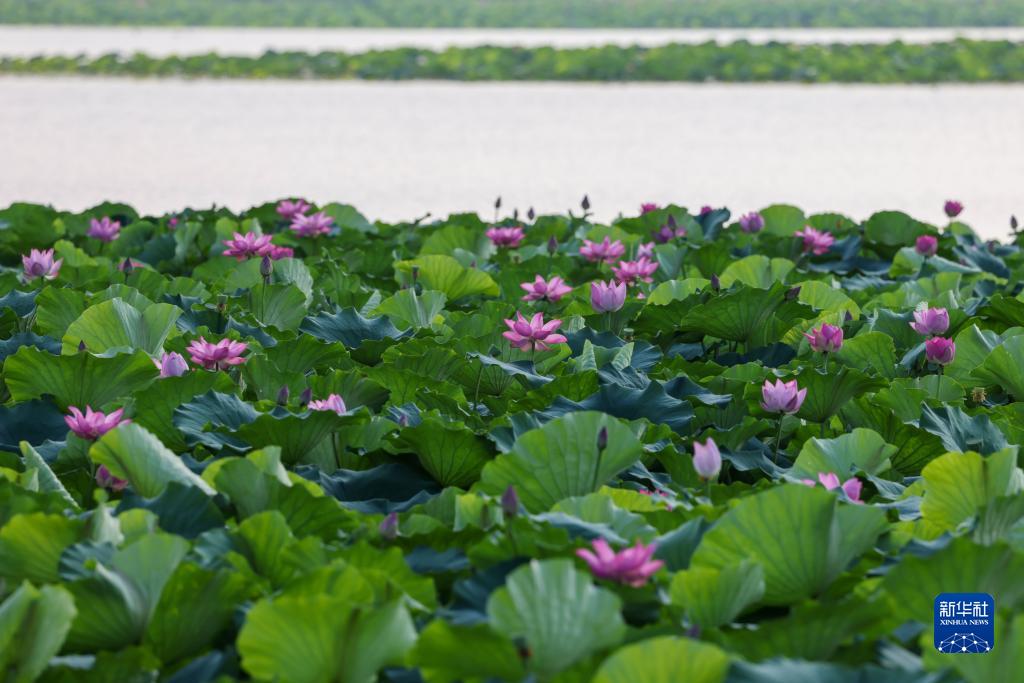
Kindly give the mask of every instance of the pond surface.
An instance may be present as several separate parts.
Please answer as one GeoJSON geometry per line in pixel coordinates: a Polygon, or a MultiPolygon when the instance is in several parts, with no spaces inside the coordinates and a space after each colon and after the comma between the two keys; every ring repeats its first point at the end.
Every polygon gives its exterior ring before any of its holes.
{"type": "Polygon", "coordinates": [[[925,220],[941,222],[943,200],[953,197],[966,203],[965,219],[986,236],[1005,236],[1010,213],[1024,214],[1024,86],[861,86],[515,83],[204,81],[0,77],[0,204],[25,199],[78,210],[108,198],[127,201],[148,212],[219,203],[238,208],[287,195],[353,203],[371,218],[394,220],[473,209],[489,215],[494,198],[501,194],[508,210],[565,211],[588,193],[599,218],[636,211],[641,202],[725,205],[740,213],[778,202],[794,203],[809,211],[837,210],[861,219],[880,208],[903,209],[925,220]]]}

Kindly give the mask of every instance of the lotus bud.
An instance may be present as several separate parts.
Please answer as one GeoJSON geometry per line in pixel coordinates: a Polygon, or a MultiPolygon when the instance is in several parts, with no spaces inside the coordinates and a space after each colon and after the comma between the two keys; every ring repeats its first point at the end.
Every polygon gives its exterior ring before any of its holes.
{"type": "Polygon", "coordinates": [[[226,309],[228,298],[226,294],[219,294],[217,301],[217,309],[219,313],[223,313],[226,309]]]}
{"type": "Polygon", "coordinates": [[[260,273],[263,278],[265,283],[268,283],[273,270],[273,263],[269,255],[263,255],[260,265],[260,273]]]}
{"type": "Polygon", "coordinates": [[[79,342],[78,347],[78,352],[85,352],[86,350],[86,344],[84,340],[83,340],[79,342]]]}
{"type": "Polygon", "coordinates": [[[608,442],[608,433],[606,427],[602,427],[598,435],[597,442],[597,446],[599,453],[605,450],[607,446],[608,442]]]}
{"type": "Polygon", "coordinates": [[[290,395],[290,390],[288,386],[284,384],[280,389],[277,395],[276,402],[278,406],[286,406],[288,403],[290,395]]]}
{"type": "Polygon", "coordinates": [[[844,312],[844,323],[848,323],[852,322],[853,318],[852,314],[849,309],[844,312]]]}
{"type": "Polygon", "coordinates": [[[712,274],[710,280],[710,285],[712,289],[716,292],[720,291],[721,287],[720,279],[717,274],[712,274]]]}
{"type": "Polygon", "coordinates": [[[518,212],[518,208],[513,209],[513,220],[518,222],[518,218],[519,216],[518,212]]]}
{"type": "Polygon", "coordinates": [[[584,195],[584,196],[581,202],[581,206],[584,211],[589,211],[591,204],[588,195],[584,195]]]}
{"type": "Polygon", "coordinates": [[[130,275],[133,272],[134,268],[133,264],[130,258],[126,257],[124,261],[122,262],[120,270],[124,273],[126,277],[130,275]]]}
{"type": "Polygon", "coordinates": [[[1015,234],[1017,231],[1019,226],[1017,217],[1013,214],[1010,219],[1010,225],[1011,229],[1015,234]]]}
{"type": "Polygon", "coordinates": [[[559,246],[556,237],[552,235],[549,239],[547,245],[547,250],[550,255],[554,255],[557,251],[559,246]]]}
{"type": "Polygon", "coordinates": [[[311,388],[307,387],[300,395],[299,400],[299,406],[303,408],[307,406],[311,402],[313,393],[311,388]]]}
{"type": "Polygon", "coordinates": [[[396,512],[390,512],[379,525],[379,532],[384,539],[393,540],[399,535],[399,527],[398,516],[396,512]]]}
{"type": "Polygon", "coordinates": [[[528,220],[533,221],[535,217],[535,212],[533,207],[532,206],[528,209],[527,216],[528,220]]]}
{"type": "Polygon", "coordinates": [[[419,273],[419,266],[413,266],[411,270],[411,274],[413,285],[418,281],[419,273]]]}
{"type": "Polygon", "coordinates": [[[518,514],[520,503],[515,487],[510,484],[503,493],[500,500],[502,510],[505,516],[509,518],[515,517],[518,514]]]}
{"type": "Polygon", "coordinates": [[[496,200],[495,199],[494,207],[496,210],[500,208],[502,204],[502,200],[501,196],[498,196],[496,200]]]}
{"type": "Polygon", "coordinates": [[[401,414],[398,419],[398,425],[402,428],[406,428],[409,424],[409,420],[407,415],[401,414]]]}
{"type": "Polygon", "coordinates": [[[801,286],[796,286],[789,289],[785,294],[785,298],[788,300],[795,300],[798,298],[801,291],[801,286]]]}

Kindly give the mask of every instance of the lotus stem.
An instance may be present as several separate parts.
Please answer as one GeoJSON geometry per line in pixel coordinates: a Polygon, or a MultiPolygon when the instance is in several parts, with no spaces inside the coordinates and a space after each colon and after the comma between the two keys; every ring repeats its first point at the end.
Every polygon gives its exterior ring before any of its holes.
{"type": "Polygon", "coordinates": [[[779,455],[781,448],[781,439],[783,426],[784,414],[780,414],[779,423],[776,441],[775,445],[774,464],[778,464],[779,455]]]}

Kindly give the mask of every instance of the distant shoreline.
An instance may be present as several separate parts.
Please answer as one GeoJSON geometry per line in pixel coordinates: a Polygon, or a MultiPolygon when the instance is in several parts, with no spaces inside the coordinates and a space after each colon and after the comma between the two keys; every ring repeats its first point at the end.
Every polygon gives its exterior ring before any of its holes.
{"type": "Polygon", "coordinates": [[[112,53],[96,57],[76,56],[0,57],[0,73],[148,77],[331,80],[549,81],[605,82],[838,83],[1024,83],[1024,42],[961,40],[917,45],[911,43],[802,45],[786,43],[674,44],[652,47],[611,46],[578,48],[484,46],[480,47],[454,47],[439,51],[407,48],[361,52],[266,52],[259,56],[210,54],[159,57],[138,53],[128,55],[112,53]]]}

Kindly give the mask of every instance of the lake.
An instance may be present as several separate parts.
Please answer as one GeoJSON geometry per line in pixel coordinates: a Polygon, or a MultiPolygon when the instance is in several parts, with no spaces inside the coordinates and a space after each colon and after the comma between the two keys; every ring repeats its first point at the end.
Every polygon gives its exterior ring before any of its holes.
{"type": "Polygon", "coordinates": [[[99,55],[114,52],[126,53],[141,52],[156,56],[199,54],[211,52],[235,55],[257,55],[271,49],[281,51],[313,51],[336,50],[353,52],[401,47],[416,47],[437,50],[455,46],[467,47],[479,45],[581,47],[605,45],[636,45],[653,46],[674,43],[733,42],[744,39],[757,44],[773,41],[799,43],[886,43],[897,39],[911,44],[947,41],[960,37],[990,40],[1024,41],[1024,28],[882,29],[466,29],[306,29],[194,27],[182,28],[0,26],[0,55],[16,56],[53,55],[99,55]]]}
{"type": "Polygon", "coordinates": [[[966,203],[964,218],[986,236],[1005,236],[1010,213],[1024,216],[1024,86],[883,86],[386,82],[207,81],[1,77],[0,82],[0,204],[25,199],[78,210],[105,199],[125,200],[148,212],[219,203],[238,208],[294,193],[318,201],[338,200],[355,204],[371,218],[394,220],[473,209],[490,215],[494,197],[503,195],[505,207],[553,212],[575,207],[586,192],[600,218],[636,211],[641,202],[726,205],[740,213],[778,202],[794,203],[810,211],[837,210],[861,219],[882,208],[904,209],[923,219],[940,223],[943,200],[953,197],[966,203]]]}

